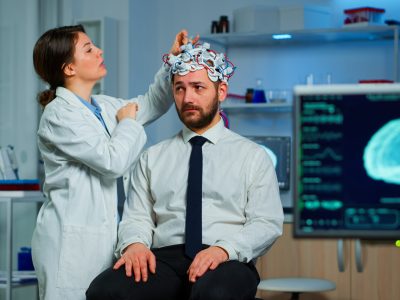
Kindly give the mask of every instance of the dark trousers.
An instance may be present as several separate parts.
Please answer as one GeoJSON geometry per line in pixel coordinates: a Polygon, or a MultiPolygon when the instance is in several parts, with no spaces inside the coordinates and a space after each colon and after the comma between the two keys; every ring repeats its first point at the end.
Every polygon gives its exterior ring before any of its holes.
{"type": "Polygon", "coordinates": [[[189,283],[187,272],[192,260],[184,255],[184,246],[180,245],[176,245],[152,250],[156,257],[156,274],[149,273],[149,277],[147,282],[135,282],[133,277],[126,277],[124,265],[117,270],[108,269],[95,278],[86,292],[87,300],[182,300],[253,300],[255,296],[259,280],[259,276],[252,262],[247,264],[236,261],[229,261],[221,264],[214,270],[209,270],[194,283],[189,283]]]}

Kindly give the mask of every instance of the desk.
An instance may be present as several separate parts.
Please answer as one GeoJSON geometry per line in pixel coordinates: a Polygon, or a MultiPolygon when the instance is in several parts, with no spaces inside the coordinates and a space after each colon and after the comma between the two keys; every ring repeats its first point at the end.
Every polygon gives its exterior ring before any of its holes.
{"type": "Polygon", "coordinates": [[[37,203],[44,202],[45,198],[41,191],[0,191],[0,204],[6,206],[6,252],[6,258],[5,283],[0,283],[0,288],[5,289],[6,291],[6,296],[5,300],[12,300],[12,288],[17,287],[35,284],[37,283],[31,281],[24,283],[25,282],[17,283],[12,283],[12,273],[13,275],[12,266],[13,268],[12,259],[12,231],[13,205],[16,203],[37,203]]]}

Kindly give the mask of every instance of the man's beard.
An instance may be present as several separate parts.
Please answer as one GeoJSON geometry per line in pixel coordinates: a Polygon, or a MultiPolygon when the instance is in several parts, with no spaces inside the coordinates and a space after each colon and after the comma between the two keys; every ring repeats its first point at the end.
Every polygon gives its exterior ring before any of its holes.
{"type": "Polygon", "coordinates": [[[197,106],[189,104],[184,104],[181,109],[181,111],[179,111],[175,104],[175,106],[179,117],[183,124],[184,123],[188,128],[195,129],[201,129],[207,127],[212,121],[217,113],[219,109],[219,102],[217,98],[215,98],[213,102],[211,107],[206,111],[205,111],[201,108],[197,106]],[[200,116],[199,117],[195,119],[191,117],[191,115],[184,117],[182,115],[182,111],[186,110],[187,109],[193,109],[197,110],[200,114],[200,116]]]}

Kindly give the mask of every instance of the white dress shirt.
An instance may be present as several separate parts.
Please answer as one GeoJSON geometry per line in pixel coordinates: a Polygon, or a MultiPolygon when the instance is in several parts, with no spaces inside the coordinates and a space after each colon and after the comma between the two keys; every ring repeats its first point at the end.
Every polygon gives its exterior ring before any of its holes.
{"type": "MultiPolygon", "coordinates": [[[[263,254],[282,233],[283,213],[274,166],[265,150],[255,143],[225,128],[222,119],[218,124],[208,130],[202,135],[209,140],[203,146],[202,244],[220,246],[228,252],[230,260],[237,260],[247,262],[263,254]]],[[[191,148],[189,141],[196,133],[184,127],[182,131],[172,138],[151,147],[142,154],[131,180],[131,188],[124,209],[123,218],[119,228],[119,240],[116,253],[118,257],[130,243],[139,242],[151,248],[155,248],[184,243],[185,232],[186,196],[189,160],[191,148]]]]}

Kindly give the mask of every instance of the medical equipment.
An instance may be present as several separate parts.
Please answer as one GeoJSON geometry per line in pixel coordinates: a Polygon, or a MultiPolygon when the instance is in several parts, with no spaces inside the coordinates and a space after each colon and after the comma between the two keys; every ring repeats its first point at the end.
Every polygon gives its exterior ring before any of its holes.
{"type": "Polygon", "coordinates": [[[298,237],[314,237],[384,239],[398,239],[400,231],[400,158],[399,153],[400,137],[400,84],[331,84],[327,85],[297,86],[294,89],[295,111],[294,117],[295,131],[294,155],[295,159],[294,167],[294,234],[298,237]]]}
{"type": "Polygon", "coordinates": [[[10,145],[6,146],[8,147],[0,147],[0,179],[4,179],[11,180],[19,179],[18,172],[18,166],[15,153],[14,151],[14,147],[10,145]]]}
{"type": "Polygon", "coordinates": [[[164,54],[163,59],[165,68],[169,71],[170,80],[174,74],[185,75],[189,72],[204,69],[206,69],[209,77],[211,81],[216,82],[218,79],[227,83],[231,76],[233,75],[235,68],[231,62],[222,53],[218,53],[210,49],[210,44],[206,43],[193,45],[189,43],[181,46],[182,52],[176,56],[172,54],[164,54]]]}

